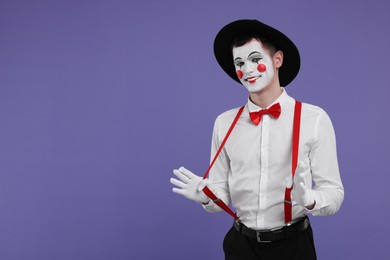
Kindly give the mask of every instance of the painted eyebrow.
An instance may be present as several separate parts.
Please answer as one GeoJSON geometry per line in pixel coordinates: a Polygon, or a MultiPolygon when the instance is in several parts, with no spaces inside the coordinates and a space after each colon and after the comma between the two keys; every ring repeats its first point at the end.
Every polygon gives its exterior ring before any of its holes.
{"type": "MultiPolygon", "coordinates": [[[[252,52],[247,56],[249,57],[254,54],[258,54],[261,55],[261,53],[256,51],[252,52]]],[[[234,62],[238,61],[236,60],[241,60],[240,56],[239,58],[238,56],[235,60],[234,58],[234,62]]]]}
{"type": "Polygon", "coordinates": [[[261,56],[261,53],[256,51],[252,52],[247,56],[249,57],[254,54],[260,54],[261,56]]]}

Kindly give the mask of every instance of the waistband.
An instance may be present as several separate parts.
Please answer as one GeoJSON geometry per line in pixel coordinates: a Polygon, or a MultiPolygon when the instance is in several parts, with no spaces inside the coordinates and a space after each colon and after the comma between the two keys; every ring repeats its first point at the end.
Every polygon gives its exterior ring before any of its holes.
{"type": "Polygon", "coordinates": [[[248,237],[255,239],[259,242],[271,242],[292,237],[305,230],[310,224],[309,218],[306,216],[298,221],[290,225],[284,227],[280,229],[272,231],[270,230],[254,230],[247,227],[243,224],[239,222],[234,221],[233,225],[238,232],[248,237]]]}

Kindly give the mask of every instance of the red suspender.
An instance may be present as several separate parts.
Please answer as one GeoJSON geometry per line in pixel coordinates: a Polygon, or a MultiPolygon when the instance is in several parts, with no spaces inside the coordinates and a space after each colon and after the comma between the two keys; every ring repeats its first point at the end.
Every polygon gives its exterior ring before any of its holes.
{"type": "MultiPolygon", "coordinates": [[[[239,110],[227,133],[220,146],[212,161],[203,178],[204,180],[209,174],[209,172],[212,167],[225,144],[228,138],[236,124],[243,111],[245,107],[246,106],[242,106],[239,110]]],[[[237,221],[239,220],[237,216],[221,199],[217,198],[213,192],[206,186],[203,190],[206,196],[207,196],[216,204],[224,210],[229,214],[237,221]]]]}
{"type": "MultiPolygon", "coordinates": [[[[295,104],[294,117],[293,126],[292,149],[292,178],[294,178],[295,172],[297,165],[298,159],[299,141],[300,131],[300,127],[301,111],[302,103],[298,101],[297,100],[295,104]]],[[[284,210],[285,219],[285,223],[288,224],[292,221],[292,209],[291,192],[293,188],[294,187],[288,188],[286,187],[285,191],[284,210]]]]}
{"type": "MultiPolygon", "coordinates": [[[[292,177],[294,177],[298,159],[299,136],[300,130],[300,125],[301,109],[302,103],[297,100],[295,104],[294,117],[293,127],[292,150],[292,177]]],[[[236,124],[239,118],[242,113],[245,106],[242,106],[239,110],[237,114],[219,148],[212,161],[203,178],[204,179],[208,177],[210,169],[211,169],[225,144],[228,138],[236,124]]],[[[217,198],[215,194],[206,186],[203,191],[212,201],[224,210],[233,217],[235,221],[239,221],[238,217],[221,199],[217,198]]],[[[284,209],[285,213],[285,223],[287,224],[291,222],[292,218],[292,213],[291,192],[292,188],[286,188],[285,193],[284,209]]]]}

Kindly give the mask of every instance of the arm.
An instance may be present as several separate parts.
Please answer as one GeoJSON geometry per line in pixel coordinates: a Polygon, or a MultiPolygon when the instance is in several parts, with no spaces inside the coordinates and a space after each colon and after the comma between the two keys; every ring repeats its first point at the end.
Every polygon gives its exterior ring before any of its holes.
{"type": "Polygon", "coordinates": [[[344,191],[340,177],[337,160],[336,143],[333,127],[329,118],[325,112],[318,117],[315,128],[315,142],[309,153],[309,158],[299,161],[295,176],[293,181],[287,180],[287,188],[293,184],[292,199],[298,204],[307,208],[312,215],[327,215],[336,213],[340,207],[344,197],[344,191]],[[312,181],[315,183],[312,189],[312,181]]]}
{"type": "Polygon", "coordinates": [[[336,140],[332,123],[327,114],[324,111],[319,117],[316,126],[316,140],[309,154],[310,164],[310,168],[314,184],[313,189],[313,197],[316,203],[314,207],[310,212],[314,215],[328,215],[336,213],[339,209],[344,198],[344,189],[341,180],[338,165],[336,145],[336,140]]]}
{"type": "MultiPolygon", "coordinates": [[[[171,178],[170,181],[175,186],[172,191],[189,199],[202,204],[207,211],[212,212],[217,212],[223,210],[218,206],[206,196],[203,192],[204,187],[208,187],[218,198],[223,200],[226,204],[230,201],[226,198],[228,198],[223,191],[227,183],[227,175],[218,175],[219,171],[215,169],[219,168],[220,170],[226,166],[225,161],[225,153],[226,152],[222,151],[219,156],[210,172],[210,179],[205,179],[195,174],[183,167],[173,170],[174,175],[178,178],[171,178]],[[212,182],[213,178],[216,185],[212,182]],[[213,172],[215,172],[215,179],[214,176],[213,172]]],[[[218,137],[218,127],[217,119],[214,127],[211,153],[213,157],[219,147],[220,143],[218,137]]],[[[226,169],[229,169],[228,165],[226,169]]]]}
{"type": "MultiPolygon", "coordinates": [[[[228,176],[230,169],[230,161],[225,149],[222,150],[212,168],[210,171],[209,178],[213,185],[213,193],[227,205],[230,203],[230,197],[228,183],[228,176]]],[[[224,132],[220,133],[220,118],[218,117],[215,122],[213,131],[211,149],[211,156],[210,161],[213,159],[226,133],[224,132]]],[[[219,212],[223,210],[211,200],[209,203],[203,206],[206,211],[211,212],[219,212]]]]}

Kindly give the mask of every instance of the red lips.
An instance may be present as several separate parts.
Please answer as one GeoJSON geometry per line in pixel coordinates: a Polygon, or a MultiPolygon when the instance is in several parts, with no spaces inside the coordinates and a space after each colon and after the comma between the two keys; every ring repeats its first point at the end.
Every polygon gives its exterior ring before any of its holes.
{"type": "Polygon", "coordinates": [[[252,77],[247,77],[245,80],[249,82],[250,84],[254,84],[256,81],[260,76],[250,76],[252,77]]]}

